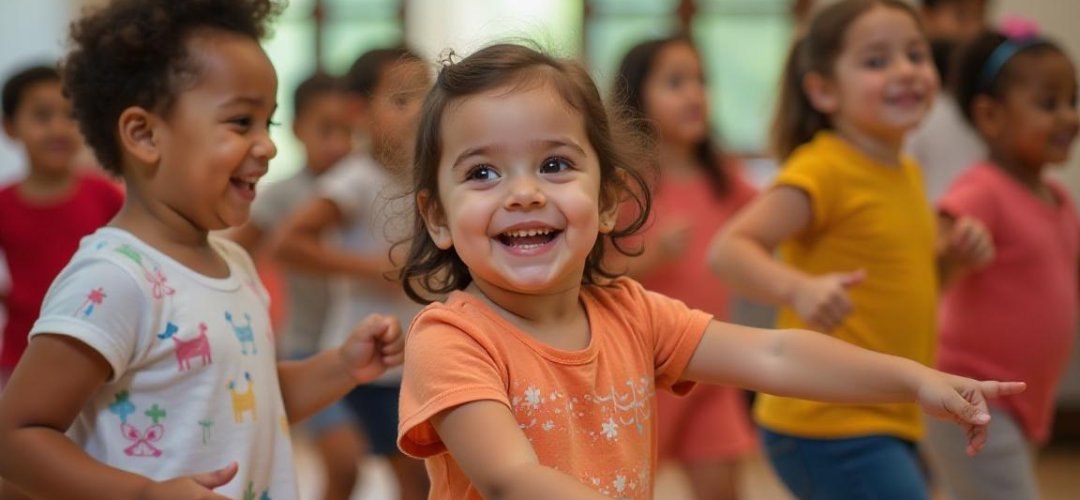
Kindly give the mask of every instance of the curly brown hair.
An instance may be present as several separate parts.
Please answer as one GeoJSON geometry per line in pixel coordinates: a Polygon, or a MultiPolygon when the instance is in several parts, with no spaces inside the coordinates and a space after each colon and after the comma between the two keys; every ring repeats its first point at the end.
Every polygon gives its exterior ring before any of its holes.
{"type": "Polygon", "coordinates": [[[188,39],[197,31],[208,30],[235,34],[259,40],[267,33],[269,21],[280,12],[282,6],[273,0],[114,0],[105,7],[88,13],[72,24],[70,34],[72,47],[62,64],[64,91],[71,98],[80,129],[104,168],[118,175],[122,173],[122,155],[116,130],[119,117],[126,108],[138,106],[166,116],[182,88],[193,83],[199,74],[187,50],[188,39]]]}
{"type": "MultiPolygon", "coordinates": [[[[620,244],[623,239],[637,233],[647,220],[651,204],[651,196],[645,179],[638,168],[650,165],[643,150],[650,144],[649,139],[632,128],[621,112],[606,109],[594,82],[583,67],[573,61],[555,58],[528,47],[511,44],[498,44],[484,48],[458,62],[446,62],[423,104],[415,148],[414,186],[416,194],[429,193],[428,202],[438,204],[438,171],[442,149],[442,117],[449,106],[464,98],[502,88],[526,87],[539,84],[551,85],[570,107],[582,115],[588,140],[598,155],[601,181],[601,199],[633,204],[632,214],[610,233],[600,235],[588,256],[582,282],[591,285],[619,275],[604,268],[604,256],[608,243],[623,254],[637,255],[641,249],[628,249],[620,244]]],[[[408,256],[401,274],[405,292],[413,300],[424,304],[433,301],[422,292],[438,295],[465,288],[472,280],[468,268],[453,248],[442,250],[432,240],[420,215],[429,207],[418,207],[408,256]]]]}

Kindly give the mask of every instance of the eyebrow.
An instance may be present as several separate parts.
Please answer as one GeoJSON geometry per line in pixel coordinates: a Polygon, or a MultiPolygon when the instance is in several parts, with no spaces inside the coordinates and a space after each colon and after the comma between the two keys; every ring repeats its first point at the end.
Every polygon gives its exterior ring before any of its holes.
{"type": "MultiPolygon", "coordinates": [[[[227,106],[237,104],[244,104],[254,106],[260,106],[264,104],[265,100],[259,97],[240,95],[242,96],[235,96],[230,98],[223,103],[223,106],[227,106]]],[[[276,103],[274,105],[276,109],[276,103]]]]}
{"type": "MultiPolygon", "coordinates": [[[[549,139],[534,141],[534,145],[543,147],[544,149],[563,148],[568,148],[583,156],[588,156],[585,150],[576,143],[568,139],[549,139]]],[[[451,168],[456,170],[466,160],[475,156],[482,156],[487,154],[494,148],[490,146],[479,146],[481,147],[470,148],[465,150],[456,157],[451,168]]]]}

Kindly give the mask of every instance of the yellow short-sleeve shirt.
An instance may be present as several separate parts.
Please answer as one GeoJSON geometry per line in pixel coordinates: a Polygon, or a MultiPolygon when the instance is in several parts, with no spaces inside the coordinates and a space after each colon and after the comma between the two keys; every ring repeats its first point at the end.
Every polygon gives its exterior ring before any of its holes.
{"type": "MultiPolygon", "coordinates": [[[[865,269],[867,279],[849,289],[854,311],[831,336],[865,348],[908,358],[927,365],[932,363],[936,329],[937,273],[935,257],[936,221],[924,194],[920,172],[914,161],[906,157],[899,166],[889,166],[873,161],[830,132],[822,132],[793,153],[775,181],[775,186],[790,186],[806,192],[812,203],[812,222],[805,231],[780,246],[780,258],[784,263],[812,275],[865,269]]],[[[922,434],[921,412],[915,404],[861,405],[838,405],[761,394],[754,411],[759,424],[773,431],[806,437],[838,438],[873,434],[886,434],[916,441],[922,434]]],[[[776,324],[781,328],[808,328],[789,307],[782,308],[776,324]]]]}

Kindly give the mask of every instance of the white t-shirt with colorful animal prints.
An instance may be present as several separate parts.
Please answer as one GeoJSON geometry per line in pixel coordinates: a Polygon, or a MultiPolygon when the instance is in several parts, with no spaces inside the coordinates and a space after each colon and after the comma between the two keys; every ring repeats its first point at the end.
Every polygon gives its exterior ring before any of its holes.
{"type": "Polygon", "coordinates": [[[210,244],[228,264],[230,277],[219,280],[198,274],[119,228],[103,228],[83,239],[75,255],[51,286],[31,335],[56,334],[74,337],[102,355],[112,368],[112,376],[75,419],[67,435],[90,455],[103,463],[159,480],[214,470],[236,461],[240,471],[231,482],[215,491],[231,498],[256,499],[285,499],[298,497],[287,421],[277,375],[273,339],[268,312],[269,298],[256,273],[250,257],[236,244],[212,236],[210,244]]]}

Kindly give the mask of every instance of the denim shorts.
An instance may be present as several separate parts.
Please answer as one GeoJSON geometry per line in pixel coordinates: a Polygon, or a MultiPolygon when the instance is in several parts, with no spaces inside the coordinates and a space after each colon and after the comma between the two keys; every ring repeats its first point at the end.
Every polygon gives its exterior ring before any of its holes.
{"type": "Polygon", "coordinates": [[[802,500],[927,500],[929,496],[927,482],[914,443],[894,436],[878,435],[831,439],[812,439],[778,433],[762,428],[761,435],[766,454],[776,472],[793,495],[802,500]]]}

